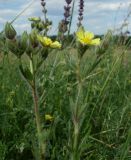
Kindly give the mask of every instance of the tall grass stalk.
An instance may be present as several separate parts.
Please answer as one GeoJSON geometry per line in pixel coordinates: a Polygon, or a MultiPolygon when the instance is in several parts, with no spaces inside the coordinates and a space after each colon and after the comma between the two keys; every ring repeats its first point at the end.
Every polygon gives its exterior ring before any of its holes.
{"type": "MultiPolygon", "coordinates": [[[[123,53],[118,57],[117,58],[114,63],[113,62],[112,68],[107,77],[104,83],[98,96],[96,101],[96,105],[93,109],[90,115],[89,121],[90,120],[91,120],[93,114],[95,109],[96,109],[96,107],[99,101],[101,96],[102,96],[103,93],[104,95],[104,91],[106,87],[107,86],[109,81],[112,74],[116,68],[116,66],[121,58],[122,58],[123,54],[123,53]]],[[[101,110],[101,109],[100,108],[100,110],[101,110]]]]}
{"type": "Polygon", "coordinates": [[[26,13],[26,9],[27,10],[34,4],[35,0],[31,0],[33,1],[31,3],[26,6],[28,7],[26,7],[17,15],[16,16],[10,23],[11,24],[13,24],[25,11],[26,13]]]}

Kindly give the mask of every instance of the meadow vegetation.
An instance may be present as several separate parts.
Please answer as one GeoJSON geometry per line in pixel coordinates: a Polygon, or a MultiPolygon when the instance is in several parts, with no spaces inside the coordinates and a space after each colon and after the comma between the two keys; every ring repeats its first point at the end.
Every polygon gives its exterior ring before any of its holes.
{"type": "Polygon", "coordinates": [[[86,31],[82,25],[84,5],[84,0],[80,0],[79,7],[78,29],[69,41],[70,31],[73,15],[73,9],[75,1],[70,0],[66,0],[64,18],[59,24],[58,31],[58,35],[52,38],[48,36],[48,32],[52,23],[47,17],[47,12],[45,0],[41,0],[45,20],[38,17],[29,18],[32,28],[31,33],[24,32],[21,36],[17,35],[12,23],[6,23],[5,28],[0,34],[0,125],[0,160],[91,160],[131,160],[131,53],[131,44],[130,37],[118,35],[114,35],[113,31],[109,31],[101,38],[95,38],[93,33],[86,31]]]}

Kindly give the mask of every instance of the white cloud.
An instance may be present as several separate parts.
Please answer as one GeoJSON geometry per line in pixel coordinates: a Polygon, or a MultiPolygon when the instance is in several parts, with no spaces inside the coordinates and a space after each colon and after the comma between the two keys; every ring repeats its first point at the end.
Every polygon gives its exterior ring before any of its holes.
{"type": "Polygon", "coordinates": [[[3,24],[7,21],[5,19],[0,17],[0,24],[3,24]]]}
{"type": "MultiPolygon", "coordinates": [[[[110,0],[89,0],[85,2],[84,21],[83,21],[85,26],[90,26],[90,28],[100,32],[100,30],[104,32],[104,28],[107,28],[107,22],[106,24],[104,23],[108,20],[111,24],[112,23],[113,17],[118,9],[120,8],[123,12],[122,14],[126,13],[127,7],[131,4],[131,0],[121,0],[114,0],[116,1],[110,0]]],[[[24,1],[18,0],[0,0],[0,25],[5,23],[7,20],[11,20],[23,10],[31,3],[31,0],[22,0],[24,1]],[[16,4],[17,2],[17,5],[13,9],[14,4],[16,4]],[[21,5],[18,5],[19,1],[21,5]]],[[[17,30],[22,31],[27,29],[28,31],[30,28],[30,24],[28,21],[28,17],[35,16],[39,16],[43,17],[42,10],[42,8],[40,4],[40,0],[32,0],[35,2],[16,20],[14,24],[17,30]]],[[[55,30],[54,28],[57,28],[59,21],[63,18],[63,14],[64,10],[63,8],[65,3],[65,0],[47,0],[48,17],[52,20],[54,25],[53,26],[53,30],[55,30]]],[[[76,28],[77,21],[78,7],[78,3],[76,3],[74,17],[72,29],[76,28]]],[[[124,15],[120,15],[122,20],[124,15]]],[[[79,0],[75,1],[78,2],[78,1],[79,0]]]]}
{"type": "Polygon", "coordinates": [[[98,7],[101,11],[101,9],[106,10],[114,10],[123,9],[127,9],[131,3],[131,2],[124,3],[120,3],[118,2],[116,3],[106,3],[108,4],[101,3],[98,7]]]}
{"type": "Polygon", "coordinates": [[[0,17],[3,17],[12,16],[16,15],[17,11],[12,9],[1,9],[0,12],[0,17]]]}
{"type": "Polygon", "coordinates": [[[93,14],[97,12],[99,12],[106,11],[104,12],[109,11],[117,11],[118,9],[122,10],[120,9],[126,9],[124,10],[129,9],[127,8],[131,5],[131,1],[127,2],[121,2],[123,3],[118,2],[114,2],[114,3],[110,1],[106,2],[96,1],[92,2],[94,1],[90,2],[91,1],[85,3],[85,10],[89,11],[88,12],[88,14],[93,14]]]}
{"type": "Polygon", "coordinates": [[[23,31],[30,31],[30,24],[28,23],[24,23],[26,24],[14,24],[14,28],[16,29],[18,33],[23,33],[23,31]]]}

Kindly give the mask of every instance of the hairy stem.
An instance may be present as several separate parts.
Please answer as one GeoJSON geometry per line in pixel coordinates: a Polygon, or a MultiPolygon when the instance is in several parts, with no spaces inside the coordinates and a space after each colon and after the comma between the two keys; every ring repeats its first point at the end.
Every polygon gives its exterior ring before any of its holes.
{"type": "Polygon", "coordinates": [[[40,160],[45,160],[45,146],[46,146],[43,140],[42,133],[42,128],[41,123],[39,110],[38,97],[37,93],[36,80],[36,76],[34,70],[33,63],[33,59],[31,59],[31,66],[30,66],[32,71],[33,77],[32,93],[34,102],[34,106],[35,118],[37,131],[38,137],[39,152],[40,154],[40,160]]]}
{"type": "Polygon", "coordinates": [[[71,158],[71,160],[78,160],[80,159],[80,155],[78,150],[79,144],[79,137],[80,127],[79,129],[80,123],[79,108],[79,103],[80,97],[82,86],[81,82],[80,67],[80,59],[78,60],[77,69],[77,79],[78,83],[77,90],[77,95],[75,104],[75,108],[73,121],[74,129],[74,133],[73,148],[73,152],[71,158]]]}

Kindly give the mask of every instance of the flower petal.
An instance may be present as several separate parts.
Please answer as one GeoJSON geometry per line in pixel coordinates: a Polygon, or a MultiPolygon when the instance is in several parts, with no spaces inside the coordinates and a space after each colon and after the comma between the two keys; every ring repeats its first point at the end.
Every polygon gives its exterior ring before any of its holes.
{"type": "Polygon", "coordinates": [[[93,39],[91,42],[91,45],[100,45],[100,38],[95,38],[97,39],[93,39]]]}
{"type": "Polygon", "coordinates": [[[46,114],[45,116],[45,120],[50,121],[51,121],[55,118],[50,115],[50,114],[46,114]]]}
{"type": "Polygon", "coordinates": [[[94,38],[94,34],[91,32],[85,32],[84,34],[85,38],[91,39],[90,40],[94,38]]]}
{"type": "Polygon", "coordinates": [[[76,36],[78,40],[85,38],[84,37],[84,32],[85,32],[83,27],[80,27],[76,33],[76,36]]]}
{"type": "Polygon", "coordinates": [[[86,38],[81,39],[78,41],[84,45],[89,45],[91,42],[91,40],[86,37],[86,38]]]}
{"type": "Polygon", "coordinates": [[[47,37],[43,37],[43,44],[46,46],[50,46],[52,44],[52,40],[51,39],[47,37]]]}
{"type": "Polygon", "coordinates": [[[47,37],[43,37],[39,35],[37,35],[37,38],[40,43],[44,46],[47,47],[51,45],[52,44],[52,40],[51,39],[47,37]]]}
{"type": "Polygon", "coordinates": [[[52,48],[61,48],[61,44],[57,41],[53,42],[50,46],[52,48]]]}

